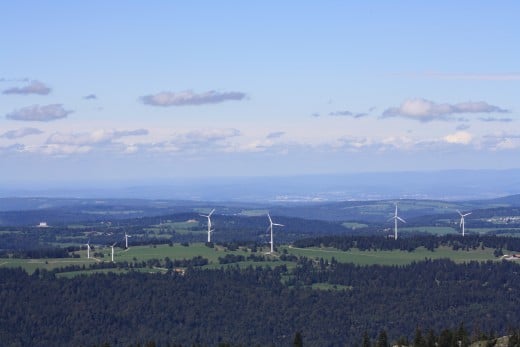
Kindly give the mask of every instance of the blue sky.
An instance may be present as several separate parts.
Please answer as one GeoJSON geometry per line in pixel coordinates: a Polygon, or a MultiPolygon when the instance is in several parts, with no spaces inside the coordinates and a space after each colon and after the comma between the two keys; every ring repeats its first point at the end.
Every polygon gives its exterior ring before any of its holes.
{"type": "Polygon", "coordinates": [[[520,67],[518,2],[420,1],[272,1],[250,2],[228,1],[88,1],[20,1],[0,3],[2,33],[0,65],[0,177],[3,181],[146,180],[185,177],[283,175],[379,171],[517,168],[520,151],[520,67]]]}

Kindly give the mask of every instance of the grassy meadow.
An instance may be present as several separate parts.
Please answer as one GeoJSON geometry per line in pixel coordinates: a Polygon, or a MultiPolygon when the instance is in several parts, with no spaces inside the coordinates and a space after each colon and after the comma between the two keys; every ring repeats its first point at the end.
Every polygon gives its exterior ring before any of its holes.
{"type": "MultiPolygon", "coordinates": [[[[459,263],[463,262],[497,260],[491,248],[477,249],[468,251],[462,250],[455,251],[447,247],[441,247],[432,252],[420,247],[413,252],[403,251],[362,251],[355,249],[344,251],[332,248],[298,248],[290,246],[280,246],[277,254],[267,256],[268,247],[266,246],[257,250],[257,255],[265,255],[266,261],[261,262],[245,261],[231,264],[243,267],[250,266],[274,266],[283,264],[291,268],[295,266],[296,262],[280,261],[278,257],[283,252],[300,257],[304,256],[311,259],[317,259],[321,258],[329,260],[335,258],[338,262],[362,265],[403,265],[426,259],[433,259],[448,258],[459,263]]],[[[252,254],[250,250],[243,248],[231,251],[217,245],[212,249],[201,243],[195,243],[188,246],[178,244],[174,245],[140,246],[131,247],[127,249],[116,248],[114,254],[114,262],[140,262],[155,259],[163,259],[167,257],[173,260],[191,259],[198,256],[208,259],[209,263],[205,268],[219,268],[224,265],[219,264],[218,257],[224,257],[228,254],[247,256],[252,254]]],[[[86,251],[75,252],[81,257],[76,258],[42,259],[20,259],[4,258],[0,259],[0,267],[21,267],[30,273],[34,272],[37,268],[50,270],[71,265],[87,265],[98,262],[109,262],[111,258],[111,248],[97,248],[95,252],[102,253],[103,257],[87,259],[86,251]]],[[[88,273],[99,271],[114,271],[114,269],[103,269],[86,271],[88,273]]],[[[85,273],[84,270],[70,274],[85,273]]],[[[162,271],[160,268],[152,271],[162,271]]],[[[116,271],[126,271],[120,269],[116,271]]]]}

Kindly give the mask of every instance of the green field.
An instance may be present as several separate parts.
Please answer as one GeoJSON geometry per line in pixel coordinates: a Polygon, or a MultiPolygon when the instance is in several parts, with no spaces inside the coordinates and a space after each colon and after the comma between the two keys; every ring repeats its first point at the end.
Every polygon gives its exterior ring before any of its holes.
{"type": "Polygon", "coordinates": [[[135,258],[140,261],[145,261],[151,259],[163,259],[168,256],[171,259],[190,259],[196,256],[201,256],[208,259],[210,263],[213,262],[218,262],[218,257],[222,257],[228,254],[238,254],[246,256],[250,253],[241,250],[239,251],[225,251],[218,247],[210,248],[201,243],[195,243],[188,247],[180,245],[169,246],[167,245],[148,246],[132,247],[126,251],[124,250],[115,253],[115,261],[131,261],[135,258]]]}
{"type": "Polygon", "coordinates": [[[196,220],[188,220],[190,221],[178,222],[173,222],[169,221],[154,225],[150,227],[142,229],[145,231],[153,233],[157,236],[164,235],[170,237],[173,230],[179,234],[188,234],[192,233],[194,234],[207,232],[204,230],[205,226],[196,220]]]}
{"type": "Polygon", "coordinates": [[[424,248],[420,248],[412,252],[402,251],[361,251],[354,249],[346,252],[335,249],[313,248],[297,248],[287,247],[289,253],[310,258],[321,258],[330,260],[334,257],[338,262],[349,263],[353,263],[361,265],[372,265],[376,264],[385,265],[403,265],[408,264],[414,261],[420,261],[426,258],[433,259],[449,258],[458,263],[473,261],[477,261],[498,260],[493,254],[494,249],[488,248],[482,250],[480,249],[468,251],[454,251],[450,248],[446,247],[440,247],[433,252],[429,251],[424,248]]]}
{"type": "Polygon", "coordinates": [[[345,222],[341,224],[343,225],[342,226],[349,229],[354,230],[358,229],[359,228],[365,228],[369,226],[367,224],[352,222],[345,222]]]}
{"type": "Polygon", "coordinates": [[[425,227],[399,227],[398,232],[400,233],[419,232],[423,232],[438,235],[456,234],[460,234],[460,231],[456,229],[449,227],[448,227],[423,226],[425,227]]]}
{"type": "MultiPolygon", "coordinates": [[[[403,251],[361,251],[357,249],[346,251],[330,248],[297,248],[290,246],[280,246],[279,252],[315,259],[323,258],[329,261],[333,258],[342,263],[352,263],[360,265],[403,265],[426,259],[433,259],[448,258],[459,263],[463,262],[497,260],[491,248],[471,250],[467,251],[463,250],[455,251],[448,247],[441,247],[432,252],[420,247],[413,252],[403,251]]],[[[201,243],[196,243],[189,246],[175,245],[139,246],[131,247],[127,250],[116,249],[114,255],[115,262],[140,262],[155,259],[162,260],[167,257],[173,260],[191,259],[198,256],[208,259],[209,263],[205,268],[221,268],[218,258],[229,254],[247,256],[253,253],[249,250],[241,248],[235,251],[230,251],[222,247],[217,246],[210,248],[201,243]]],[[[49,270],[71,265],[87,266],[90,264],[103,261],[108,262],[111,258],[111,248],[98,248],[95,252],[100,252],[105,256],[97,259],[86,259],[86,251],[76,252],[81,258],[43,259],[12,259],[4,258],[0,259],[0,267],[21,267],[30,273],[34,272],[37,268],[49,270]]],[[[290,268],[294,267],[296,263],[277,260],[279,255],[273,255],[264,262],[245,261],[231,264],[242,267],[253,266],[270,266],[285,265],[290,268]]],[[[257,255],[265,255],[269,248],[258,249],[257,255]]],[[[114,269],[85,271],[90,273],[97,271],[114,271],[114,269]]],[[[162,269],[144,269],[143,271],[162,271],[162,269]]]]}

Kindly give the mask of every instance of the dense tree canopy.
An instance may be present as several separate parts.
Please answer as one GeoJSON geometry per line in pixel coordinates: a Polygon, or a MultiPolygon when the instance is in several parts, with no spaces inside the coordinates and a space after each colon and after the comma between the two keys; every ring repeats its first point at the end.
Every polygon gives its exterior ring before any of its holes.
{"type": "MultiPolygon", "coordinates": [[[[40,346],[101,345],[106,342],[113,346],[125,346],[152,341],[161,346],[169,344],[215,346],[222,343],[237,345],[292,345],[298,331],[305,345],[326,346],[358,345],[367,338],[379,344],[391,343],[403,336],[413,342],[415,327],[437,331],[439,341],[453,337],[440,334],[446,328],[456,329],[463,321],[465,331],[488,330],[506,334],[509,327],[520,321],[520,266],[510,262],[456,264],[448,260],[424,261],[405,266],[358,266],[333,262],[317,262],[301,258],[294,271],[284,267],[207,270],[191,268],[183,275],[172,271],[165,275],[133,272],[122,275],[111,273],[58,279],[53,274],[43,270],[30,275],[18,269],[0,269],[0,338],[5,345],[40,346]],[[313,289],[312,285],[320,283],[331,289],[313,289]]],[[[419,338],[425,343],[429,342],[427,333],[419,338]]]]}

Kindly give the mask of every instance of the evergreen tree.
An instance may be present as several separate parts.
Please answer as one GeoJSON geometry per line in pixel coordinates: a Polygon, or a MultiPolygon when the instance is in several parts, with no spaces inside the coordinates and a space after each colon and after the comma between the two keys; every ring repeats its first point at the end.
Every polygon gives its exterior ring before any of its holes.
{"type": "Polygon", "coordinates": [[[407,338],[405,337],[400,337],[396,342],[397,346],[409,346],[409,343],[407,338]]]}
{"type": "Polygon", "coordinates": [[[376,347],[389,347],[388,338],[387,334],[385,330],[382,330],[379,335],[377,340],[376,347]]]}
{"type": "Polygon", "coordinates": [[[455,346],[460,347],[466,347],[470,345],[470,342],[466,331],[463,323],[461,323],[455,335],[455,346]]]}
{"type": "Polygon", "coordinates": [[[303,341],[301,333],[299,332],[300,331],[296,332],[294,339],[293,344],[294,347],[303,347],[303,341]]]}
{"type": "Polygon", "coordinates": [[[365,329],[365,332],[363,334],[363,342],[361,343],[361,347],[369,347],[371,346],[370,337],[369,338],[368,333],[365,329]]]}
{"type": "Polygon", "coordinates": [[[415,332],[414,343],[414,347],[425,347],[426,345],[425,341],[422,335],[421,329],[417,327],[415,332]]]}
{"type": "Polygon", "coordinates": [[[520,347],[520,331],[518,330],[513,330],[512,334],[509,336],[508,347],[520,347]]]}
{"type": "Polygon", "coordinates": [[[438,346],[441,347],[450,347],[452,346],[453,334],[450,329],[444,329],[440,334],[438,341],[438,346]]]}
{"type": "Polygon", "coordinates": [[[363,347],[371,347],[371,343],[370,338],[367,331],[365,331],[363,335],[362,346],[363,347]]]}
{"type": "Polygon", "coordinates": [[[436,344],[437,340],[434,332],[431,328],[428,332],[426,339],[426,346],[429,347],[436,347],[436,344]]]}

